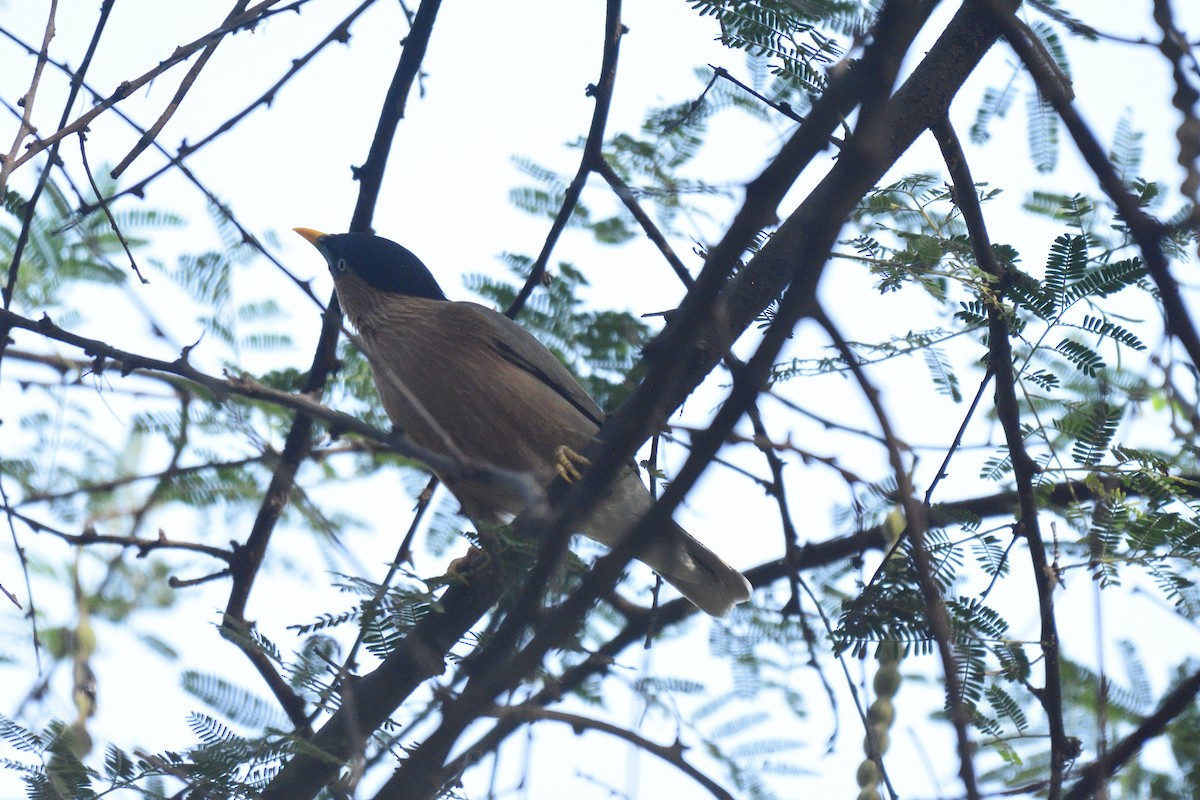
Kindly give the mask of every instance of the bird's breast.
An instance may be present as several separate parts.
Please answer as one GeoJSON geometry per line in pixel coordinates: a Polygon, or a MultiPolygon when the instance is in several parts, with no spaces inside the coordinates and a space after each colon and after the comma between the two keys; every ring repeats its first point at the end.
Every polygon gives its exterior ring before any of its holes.
{"type": "MultiPolygon", "coordinates": [[[[375,376],[378,394],[391,420],[420,445],[445,455],[461,454],[507,469],[533,474],[539,482],[549,482],[555,475],[555,451],[561,444],[582,451],[596,431],[595,424],[539,377],[507,360],[496,344],[497,328],[478,312],[450,302],[401,297],[365,310],[346,305],[348,314],[359,331],[375,376]]],[[[481,485],[467,486],[449,485],[472,517],[520,513],[521,500],[481,485]]]]}

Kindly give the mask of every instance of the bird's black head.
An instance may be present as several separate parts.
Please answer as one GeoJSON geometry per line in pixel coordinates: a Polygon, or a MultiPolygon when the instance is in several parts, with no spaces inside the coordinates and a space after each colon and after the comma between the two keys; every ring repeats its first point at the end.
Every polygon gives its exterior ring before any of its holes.
{"type": "Polygon", "coordinates": [[[365,233],[324,234],[308,229],[297,228],[297,232],[320,250],[326,259],[335,279],[347,270],[351,271],[372,288],[386,292],[438,300],[447,299],[433,275],[417,256],[401,245],[384,238],[365,233]]]}

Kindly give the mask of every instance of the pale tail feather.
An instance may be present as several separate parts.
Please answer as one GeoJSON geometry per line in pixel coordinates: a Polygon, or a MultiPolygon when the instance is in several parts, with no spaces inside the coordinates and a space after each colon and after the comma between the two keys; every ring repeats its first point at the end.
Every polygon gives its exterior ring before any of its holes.
{"type": "Polygon", "coordinates": [[[690,601],[702,610],[715,617],[724,616],[737,604],[747,601],[750,597],[752,587],[745,577],[681,528],[678,524],[672,523],[672,529],[667,535],[668,541],[640,555],[639,559],[650,566],[690,601]]]}

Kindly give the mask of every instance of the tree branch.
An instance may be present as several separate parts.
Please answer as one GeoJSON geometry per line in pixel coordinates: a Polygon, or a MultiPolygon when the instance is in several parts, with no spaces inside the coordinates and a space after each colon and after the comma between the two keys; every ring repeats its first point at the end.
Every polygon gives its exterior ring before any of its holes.
{"type": "MultiPolygon", "coordinates": [[[[275,470],[244,548],[239,553],[241,558],[234,568],[234,581],[221,630],[239,643],[247,642],[248,622],[245,617],[246,604],[272,534],[293,487],[299,467],[311,452],[313,416],[302,412],[294,418],[275,470]]],[[[360,180],[359,197],[351,223],[351,231],[369,231],[371,221],[387,160],[399,119],[403,116],[409,89],[418,74],[441,0],[423,0],[411,27],[382,107],[367,161],[357,174],[360,180]]],[[[330,374],[337,368],[336,347],[343,317],[334,293],[323,315],[322,327],[303,391],[305,396],[320,396],[330,374]]],[[[242,647],[271,686],[280,684],[255,649],[242,647]]],[[[307,718],[290,698],[280,696],[299,731],[308,730],[307,718]]],[[[435,462],[418,457],[427,464],[436,468],[435,462]]],[[[527,477],[519,480],[528,487],[527,477]]]]}
{"type": "Polygon", "coordinates": [[[1200,691],[1200,670],[1184,680],[1163,698],[1155,712],[1145,718],[1137,728],[1112,747],[1105,757],[1084,767],[1078,780],[1063,797],[1063,800],[1088,800],[1125,764],[1135,756],[1148,741],[1162,734],[1168,724],[1191,707],[1200,691]]]}
{"type": "MultiPolygon", "coordinates": [[[[889,134],[876,139],[887,145],[864,165],[840,160],[818,189],[726,287],[726,277],[756,232],[773,217],[775,207],[802,167],[825,146],[830,133],[861,95],[863,69],[852,70],[832,82],[802,127],[747,192],[747,200],[722,244],[710,251],[706,267],[676,316],[646,355],[651,365],[649,376],[632,398],[603,426],[600,443],[587,450],[593,466],[564,496],[552,489],[557,515],[545,523],[547,509],[530,509],[516,522],[519,532],[544,534],[543,546],[558,536],[625,464],[633,452],[723,356],[731,342],[780,291],[795,274],[798,296],[815,283],[841,221],[885,169],[929,124],[940,118],[963,80],[998,36],[998,30],[979,14],[979,0],[968,0],[906,83],[888,103],[905,114],[891,114],[889,134]],[[810,229],[821,230],[829,243],[823,248],[805,234],[810,229]],[[820,225],[832,217],[838,222],[831,228],[820,225]],[[722,303],[715,302],[724,289],[722,303]]],[[[546,621],[564,625],[611,585],[637,545],[638,532],[597,564],[583,588],[546,621]]],[[[318,764],[316,759],[299,753],[268,788],[268,798],[296,797],[298,788],[314,793],[336,772],[337,764],[318,764]]],[[[930,6],[922,5],[918,14],[910,14],[890,28],[880,30],[875,47],[906,49],[930,6]]],[[[369,707],[387,716],[407,695],[389,689],[385,697],[373,697],[369,707]]],[[[537,653],[554,639],[543,633],[514,666],[517,672],[538,662],[537,653]]],[[[396,658],[412,660],[416,653],[427,654],[427,636],[400,645],[396,658]]],[[[317,740],[324,744],[340,742],[347,721],[341,720],[327,737],[318,732],[317,740]]],[[[500,596],[496,587],[476,584],[483,600],[500,596]]],[[[653,510],[638,528],[664,522],[653,510]]],[[[535,566],[549,571],[552,559],[539,560],[535,566]]],[[[480,686],[476,700],[507,678],[489,687],[480,686]]],[[[338,761],[339,752],[325,748],[338,761]]],[[[527,579],[536,585],[536,572],[527,579]]]]}
{"type": "Polygon", "coordinates": [[[600,76],[597,84],[588,86],[587,93],[596,101],[590,126],[577,173],[569,185],[541,250],[524,284],[504,314],[514,320],[537,285],[543,281],[552,251],[575,210],[590,172],[600,169],[604,163],[602,148],[615,83],[620,41],[626,30],[620,19],[620,0],[608,0],[606,7],[605,30],[600,76]]]}
{"type": "Polygon", "coordinates": [[[698,783],[714,797],[720,800],[734,800],[734,796],[683,758],[686,749],[679,740],[670,745],[660,745],[625,728],[604,721],[569,713],[550,710],[528,703],[515,706],[495,707],[489,715],[501,719],[512,717],[518,725],[542,721],[560,722],[569,725],[578,736],[589,730],[602,732],[627,742],[673,766],[698,783]]]}
{"type": "MultiPolygon", "coordinates": [[[[1008,316],[998,299],[988,303],[988,371],[995,379],[995,406],[1007,443],[1016,483],[1019,508],[1017,532],[1025,538],[1031,555],[1033,578],[1038,592],[1042,650],[1044,658],[1045,686],[1038,696],[1047,715],[1051,744],[1051,767],[1050,798],[1058,798],[1068,759],[1068,746],[1063,718],[1060,655],[1053,594],[1057,581],[1049,564],[1039,526],[1037,501],[1034,495],[1034,482],[1040,470],[1025,448],[1013,364],[1008,316]]],[[[948,116],[933,128],[953,182],[953,197],[967,226],[977,264],[992,277],[1001,296],[1008,286],[1008,275],[994,254],[969,166],[948,116]]]]}
{"type": "Polygon", "coordinates": [[[1070,89],[1064,85],[1038,41],[1025,24],[997,0],[988,0],[989,11],[995,21],[1002,26],[1006,40],[1021,59],[1035,81],[1042,96],[1049,101],[1065,124],[1079,151],[1125,223],[1134,242],[1140,250],[1151,277],[1158,289],[1164,312],[1167,332],[1181,344],[1194,365],[1200,365],[1200,338],[1161,244],[1166,231],[1162,223],[1143,211],[1137,197],[1130,192],[1108,158],[1107,153],[1075,107],[1070,89]]]}

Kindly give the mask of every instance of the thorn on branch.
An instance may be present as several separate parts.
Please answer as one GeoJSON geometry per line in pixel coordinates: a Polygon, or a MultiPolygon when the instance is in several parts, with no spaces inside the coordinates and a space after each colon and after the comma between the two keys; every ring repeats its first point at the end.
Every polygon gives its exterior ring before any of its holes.
{"type": "Polygon", "coordinates": [[[168,584],[171,588],[180,589],[195,586],[231,575],[231,570],[227,568],[217,572],[197,578],[189,579],[182,579],[174,576],[168,577],[168,584]]]}

